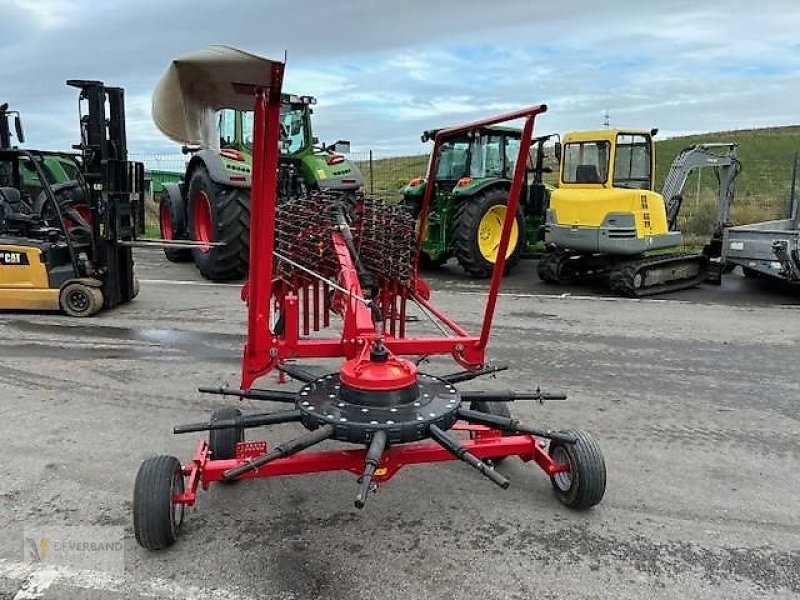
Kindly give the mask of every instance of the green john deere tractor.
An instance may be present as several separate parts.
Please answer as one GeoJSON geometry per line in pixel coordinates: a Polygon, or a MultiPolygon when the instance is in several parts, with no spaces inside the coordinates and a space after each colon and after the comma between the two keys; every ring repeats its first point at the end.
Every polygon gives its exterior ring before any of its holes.
{"type": "MultiPolygon", "coordinates": [[[[472,131],[441,145],[439,160],[420,259],[423,266],[439,266],[454,256],[462,268],[472,277],[486,277],[491,274],[497,255],[521,134],[518,129],[503,127],[490,127],[472,131]]],[[[543,250],[543,229],[546,210],[549,204],[550,187],[543,182],[543,174],[551,171],[545,164],[544,144],[552,135],[536,138],[532,141],[529,170],[532,175],[525,183],[507,253],[507,269],[511,269],[523,253],[532,253],[543,250]]],[[[409,208],[414,216],[418,216],[427,182],[421,178],[415,178],[402,188],[403,204],[409,208]]],[[[438,129],[422,133],[422,142],[432,141],[438,129]]]]}

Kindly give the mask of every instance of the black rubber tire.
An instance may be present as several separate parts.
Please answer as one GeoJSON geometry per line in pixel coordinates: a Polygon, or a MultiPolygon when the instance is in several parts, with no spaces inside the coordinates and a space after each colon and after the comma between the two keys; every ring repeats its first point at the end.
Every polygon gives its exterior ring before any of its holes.
{"type": "Polygon", "coordinates": [[[78,281],[74,281],[63,286],[59,294],[59,304],[62,311],[69,316],[82,318],[92,316],[98,313],[103,307],[104,300],[102,292],[100,288],[90,286],[78,281]]]}
{"type": "Polygon", "coordinates": [[[207,170],[203,167],[198,167],[192,174],[189,182],[187,195],[188,205],[188,231],[191,239],[197,240],[194,217],[199,192],[204,191],[210,200],[212,213],[212,242],[224,242],[224,245],[212,248],[207,251],[192,249],[193,259],[202,276],[210,281],[227,281],[239,279],[247,275],[249,258],[250,189],[226,186],[213,182],[207,170]]]}
{"type": "MultiPolygon", "coordinates": [[[[168,193],[164,191],[161,196],[159,203],[159,219],[160,235],[162,239],[171,240],[185,239],[186,233],[185,214],[182,207],[175,207],[168,193]],[[169,211],[172,226],[169,232],[165,231],[165,224],[162,215],[162,211],[169,211]]],[[[187,248],[171,248],[165,247],[163,250],[168,261],[178,263],[193,261],[192,250],[187,248]]]]}
{"type": "MultiPolygon", "coordinates": [[[[472,401],[470,404],[470,410],[486,413],[492,415],[508,418],[512,418],[508,402],[496,402],[472,401]]],[[[499,457],[491,457],[487,460],[491,460],[493,464],[497,465],[502,463],[509,456],[503,456],[499,457]]],[[[513,435],[509,433],[503,433],[504,436],[513,435]]]]}
{"type": "Polygon", "coordinates": [[[604,459],[599,447],[589,434],[581,430],[569,430],[561,432],[577,439],[576,444],[565,444],[552,440],[549,447],[549,454],[556,462],[567,461],[570,466],[570,474],[557,474],[551,478],[552,486],[559,500],[566,506],[576,509],[587,509],[599,503],[604,496],[606,485],[606,469],[604,459]]]}
{"type": "MultiPolygon", "coordinates": [[[[236,444],[244,440],[244,428],[231,428],[210,430],[208,443],[211,454],[212,460],[225,460],[235,458],[236,454],[236,444]]],[[[214,410],[212,414],[211,422],[230,419],[240,417],[242,413],[238,408],[230,407],[225,407],[214,410]]]]}
{"type": "MultiPolygon", "coordinates": [[[[474,196],[463,200],[456,209],[452,225],[453,253],[461,266],[470,276],[478,278],[489,277],[492,273],[494,264],[485,259],[481,252],[478,244],[479,226],[482,219],[489,209],[497,205],[507,205],[508,199],[508,190],[501,188],[494,188],[487,191],[478,193],[474,196]]],[[[518,231],[517,245],[507,259],[505,266],[505,274],[511,271],[518,261],[525,245],[525,224],[523,212],[519,209],[516,216],[518,231]]]]}
{"type": "Polygon", "coordinates": [[[149,458],[141,463],[135,482],[133,500],[133,522],[135,537],[139,545],[149,550],[162,550],[172,545],[177,539],[185,511],[183,505],[175,505],[172,500],[174,494],[184,492],[184,479],[180,462],[173,456],[160,455],[149,458]]]}

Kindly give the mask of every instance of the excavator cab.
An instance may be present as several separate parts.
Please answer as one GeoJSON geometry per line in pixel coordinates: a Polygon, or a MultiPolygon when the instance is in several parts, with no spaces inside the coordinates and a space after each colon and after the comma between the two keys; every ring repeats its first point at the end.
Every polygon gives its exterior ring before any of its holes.
{"type": "Polygon", "coordinates": [[[654,191],[655,154],[653,140],[656,130],[601,130],[569,133],[563,137],[562,154],[559,169],[559,187],[552,192],[546,220],[546,242],[573,250],[628,255],[636,255],[651,250],[680,245],[681,239],[680,232],[670,232],[664,198],[654,191]]]}

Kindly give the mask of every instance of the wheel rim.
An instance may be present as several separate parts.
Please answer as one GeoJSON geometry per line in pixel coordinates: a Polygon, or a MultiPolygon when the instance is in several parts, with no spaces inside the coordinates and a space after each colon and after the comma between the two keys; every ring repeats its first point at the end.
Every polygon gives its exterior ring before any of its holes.
{"type": "Polygon", "coordinates": [[[640,273],[636,273],[633,279],[633,285],[635,289],[637,289],[641,288],[642,284],[642,274],[640,273]]]}
{"type": "Polygon", "coordinates": [[[563,446],[558,446],[552,450],[551,455],[552,460],[559,464],[566,464],[570,466],[570,471],[561,472],[554,475],[553,480],[557,488],[562,492],[568,492],[571,488],[573,479],[571,474],[572,466],[569,456],[566,450],[563,446]]]}
{"type": "Polygon", "coordinates": [[[194,222],[194,230],[196,241],[201,243],[199,248],[201,252],[208,253],[211,249],[210,243],[213,238],[213,224],[211,203],[208,194],[203,190],[199,190],[195,196],[194,201],[194,212],[193,216],[194,222]]]}
{"type": "MultiPolygon", "coordinates": [[[[479,249],[482,255],[488,262],[493,263],[496,261],[498,251],[502,235],[503,225],[506,214],[506,205],[495,205],[489,208],[482,218],[479,224],[478,235],[478,243],[479,249]]],[[[519,232],[516,219],[513,220],[512,227],[508,247],[506,253],[506,259],[513,253],[517,245],[519,232]]]]}
{"type": "Polygon", "coordinates": [[[70,309],[77,313],[82,313],[89,309],[90,300],[87,294],[83,290],[75,289],[68,292],[66,300],[70,309]]]}
{"type": "Polygon", "coordinates": [[[162,239],[167,240],[173,240],[173,226],[170,206],[165,203],[160,207],[160,222],[162,239]]]}
{"type": "Polygon", "coordinates": [[[174,500],[175,496],[183,494],[184,488],[183,476],[180,471],[176,471],[173,477],[170,488],[171,506],[171,526],[174,534],[182,522],[184,514],[184,505],[175,502],[174,500]]]}

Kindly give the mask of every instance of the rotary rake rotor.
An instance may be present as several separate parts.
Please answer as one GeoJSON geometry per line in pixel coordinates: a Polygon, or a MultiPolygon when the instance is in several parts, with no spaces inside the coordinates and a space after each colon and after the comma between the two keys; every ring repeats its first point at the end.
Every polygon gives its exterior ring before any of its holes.
{"type": "Polygon", "coordinates": [[[232,83],[231,102],[255,102],[254,172],[251,213],[250,276],[241,293],[248,306],[247,340],[244,348],[240,389],[200,388],[204,392],[287,404],[286,410],[244,415],[234,407],[216,410],[209,420],[174,427],[174,433],[209,431],[208,439],[200,441],[192,459],[183,465],[172,456],[158,456],[143,461],[136,479],[133,510],[136,540],[147,549],[164,549],[176,540],[186,507],[195,505],[198,489],[219,482],[341,470],[357,475],[354,504],[363,509],[371,490],[389,480],[404,466],[460,459],[502,489],[509,487],[509,479],[494,467],[507,456],[535,462],[549,476],[558,498],[569,507],[588,508],[600,502],[605,490],[605,466],[598,445],[583,431],[556,432],[521,423],[510,415],[508,402],[566,398],[538,390],[531,392],[464,390],[459,384],[506,369],[487,364],[486,350],[513,222],[525,175],[534,119],[547,108],[536,106],[437,133],[427,180],[436,172],[439,147],[449,136],[516,119],[523,119],[522,141],[480,332],[474,336],[432,303],[429,287],[418,276],[418,258],[433,186],[428,186],[418,222],[404,209],[367,196],[342,195],[319,191],[276,205],[277,140],[283,63],[264,61],[265,77],[254,85],[232,83]],[[292,440],[272,446],[265,441],[245,441],[245,430],[286,423],[299,423],[306,431],[292,440]],[[461,369],[449,375],[426,374],[411,357],[450,355],[461,369]],[[256,381],[274,370],[303,384],[297,392],[253,387],[256,381]],[[319,376],[295,361],[307,358],[341,359],[339,368],[319,376]],[[415,335],[408,330],[411,307],[434,325],[438,335],[415,335]],[[326,441],[335,442],[336,449],[308,450],[326,441]]]}

